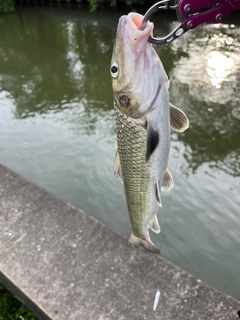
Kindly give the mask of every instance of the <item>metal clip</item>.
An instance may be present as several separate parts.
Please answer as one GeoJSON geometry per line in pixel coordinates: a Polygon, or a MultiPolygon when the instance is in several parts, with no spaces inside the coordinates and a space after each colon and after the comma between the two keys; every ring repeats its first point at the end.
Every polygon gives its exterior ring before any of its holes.
{"type": "MultiPolygon", "coordinates": [[[[147,22],[153,14],[161,10],[175,10],[178,8],[178,4],[175,4],[171,5],[172,1],[170,0],[164,0],[155,4],[148,10],[144,16],[142,23],[142,24],[139,29],[142,30],[145,28],[147,22]]],[[[150,36],[148,40],[151,43],[155,45],[164,45],[169,43],[183,35],[184,33],[188,31],[188,29],[184,28],[182,24],[181,24],[177,27],[171,32],[166,36],[161,38],[155,38],[150,36]]]]}
{"type": "MultiPolygon", "coordinates": [[[[170,0],[164,0],[155,4],[148,10],[144,16],[142,23],[142,24],[139,29],[142,30],[145,28],[147,22],[153,14],[161,10],[175,10],[178,8],[178,4],[170,4],[173,2],[170,0]]],[[[177,27],[171,32],[166,36],[161,38],[155,38],[150,36],[148,40],[151,43],[155,45],[164,45],[169,43],[183,35],[184,33],[188,31],[188,29],[186,28],[181,24],[177,27]]]]}
{"type": "Polygon", "coordinates": [[[193,0],[180,0],[177,12],[178,14],[178,18],[182,23],[183,27],[189,29],[193,29],[204,23],[217,23],[221,22],[227,16],[234,11],[240,9],[240,1],[236,0],[197,0],[199,1],[193,0]]]}
{"type": "Polygon", "coordinates": [[[240,9],[240,0],[178,0],[164,0],[155,4],[148,10],[144,16],[140,30],[144,29],[148,21],[153,14],[161,10],[176,10],[177,15],[178,19],[181,23],[172,31],[168,35],[164,37],[160,38],[149,37],[148,41],[155,45],[164,45],[170,43],[181,36],[189,30],[197,27],[202,24],[207,23],[218,23],[222,21],[225,17],[234,11],[240,9]],[[173,1],[175,3],[172,5],[173,1]]]}
{"type": "Polygon", "coordinates": [[[145,27],[148,21],[152,15],[156,12],[160,10],[164,10],[175,9],[178,7],[178,4],[171,6],[170,5],[171,0],[164,0],[155,4],[151,7],[150,8],[145,14],[141,25],[139,29],[139,30],[143,30],[145,27]]]}

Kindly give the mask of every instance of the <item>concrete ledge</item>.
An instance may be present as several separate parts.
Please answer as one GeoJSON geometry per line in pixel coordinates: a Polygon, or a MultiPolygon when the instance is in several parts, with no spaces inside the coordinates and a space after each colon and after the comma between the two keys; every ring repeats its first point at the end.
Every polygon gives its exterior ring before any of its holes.
{"type": "Polygon", "coordinates": [[[64,320],[95,320],[126,319],[137,320],[148,319],[215,320],[235,320],[240,309],[240,303],[203,283],[199,283],[197,279],[160,257],[149,253],[141,249],[133,250],[126,247],[124,239],[91,217],[24,179],[4,166],[0,165],[0,281],[25,303],[30,310],[41,320],[49,319],[64,320]],[[154,297],[157,289],[161,290],[161,297],[156,312],[152,311],[154,297]]]}

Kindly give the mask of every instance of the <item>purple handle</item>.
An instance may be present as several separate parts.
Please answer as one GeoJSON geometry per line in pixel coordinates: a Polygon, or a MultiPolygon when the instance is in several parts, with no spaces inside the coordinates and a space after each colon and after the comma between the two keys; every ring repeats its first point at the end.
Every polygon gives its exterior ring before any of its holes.
{"type": "Polygon", "coordinates": [[[179,5],[179,15],[183,26],[188,29],[193,29],[204,23],[217,23],[221,22],[224,18],[234,11],[240,9],[240,0],[218,0],[220,1],[214,0],[180,0],[179,5]],[[200,11],[205,8],[210,8],[202,12],[200,11]]]}

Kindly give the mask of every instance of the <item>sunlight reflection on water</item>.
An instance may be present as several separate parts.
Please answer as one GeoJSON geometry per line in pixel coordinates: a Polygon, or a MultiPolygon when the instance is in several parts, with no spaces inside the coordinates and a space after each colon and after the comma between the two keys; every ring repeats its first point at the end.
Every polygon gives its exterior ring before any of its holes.
{"type": "Polygon", "coordinates": [[[224,104],[232,102],[232,97],[236,97],[236,91],[239,85],[239,75],[240,55],[236,53],[240,50],[240,43],[237,31],[233,25],[226,24],[220,25],[210,25],[197,29],[196,33],[191,32],[187,33],[181,40],[181,44],[176,42],[173,43],[173,50],[178,50],[184,48],[185,55],[175,62],[175,67],[173,71],[173,77],[183,83],[189,86],[191,94],[196,98],[210,102],[224,104]]]}
{"type": "Polygon", "coordinates": [[[208,76],[209,74],[211,84],[218,89],[222,87],[221,86],[222,82],[227,81],[228,81],[228,77],[236,72],[236,68],[234,68],[236,61],[237,63],[237,58],[236,54],[232,54],[228,52],[228,53],[224,54],[218,51],[213,51],[208,55],[207,60],[206,69],[208,76]],[[227,54],[228,56],[225,55],[227,54]]]}

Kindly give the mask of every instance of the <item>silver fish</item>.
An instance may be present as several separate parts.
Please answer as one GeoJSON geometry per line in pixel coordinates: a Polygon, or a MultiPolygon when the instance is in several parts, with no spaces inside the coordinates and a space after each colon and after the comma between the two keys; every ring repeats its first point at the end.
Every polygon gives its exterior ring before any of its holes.
{"type": "Polygon", "coordinates": [[[144,16],[136,13],[131,13],[126,16],[120,17],[113,52],[110,69],[112,80],[118,149],[115,158],[114,171],[116,175],[121,177],[124,184],[126,199],[132,228],[132,232],[127,243],[130,247],[137,247],[141,245],[146,249],[155,253],[161,252],[152,242],[149,233],[149,227],[156,233],[161,232],[157,217],[158,208],[162,205],[160,191],[170,191],[173,186],[173,179],[168,169],[168,163],[170,147],[170,127],[177,131],[182,132],[188,128],[189,124],[186,115],[179,109],[169,103],[168,86],[168,79],[162,64],[157,54],[148,40],[149,35],[152,35],[153,23],[148,22],[143,30],[139,30],[144,16]]]}

